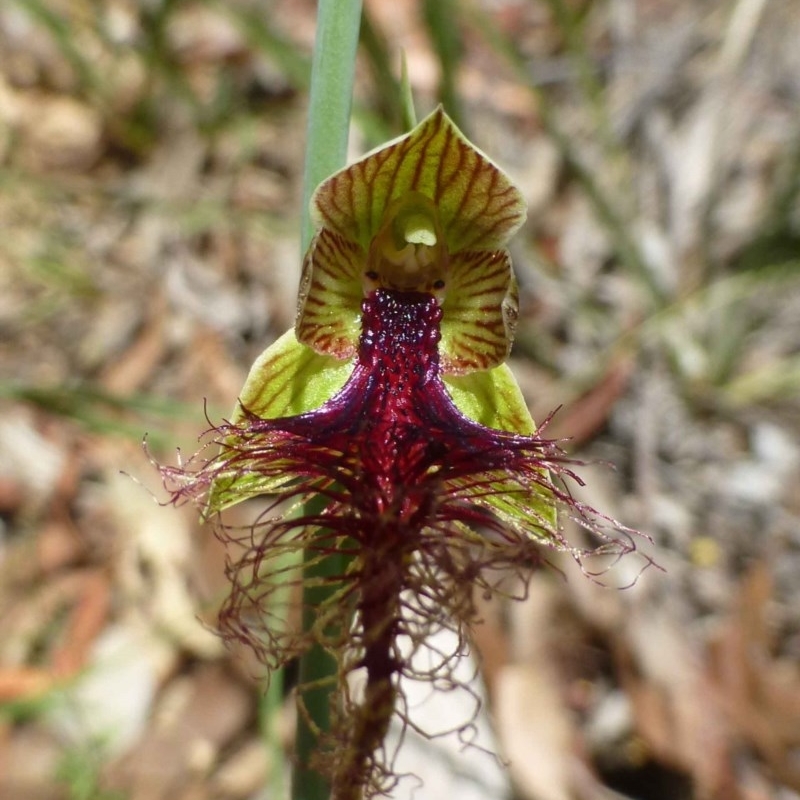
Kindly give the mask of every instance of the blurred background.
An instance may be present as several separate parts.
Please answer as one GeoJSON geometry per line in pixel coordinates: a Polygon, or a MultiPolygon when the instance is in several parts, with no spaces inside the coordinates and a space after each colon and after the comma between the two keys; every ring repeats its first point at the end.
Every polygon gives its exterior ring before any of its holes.
{"type": "MultiPolygon", "coordinates": [[[[401,131],[397,79],[402,48],[420,116],[441,101],[469,137],[512,175],[529,202],[529,221],[511,245],[521,288],[521,318],[512,363],[535,419],[561,406],[549,433],[572,438],[567,449],[586,460],[587,500],[653,538],[641,546],[663,569],[638,574],[642,562],[625,559],[596,584],[571,563],[533,577],[527,603],[487,605],[474,635],[496,733],[518,800],[789,800],[800,797],[800,75],[800,2],[791,0],[366,0],[351,139],[352,158],[401,131]]],[[[300,188],[315,4],[309,0],[6,0],[0,5],[0,798],[31,800],[233,800],[279,796],[270,786],[280,760],[264,745],[266,727],[291,743],[292,704],[267,716],[249,655],[226,650],[211,631],[225,587],[223,551],[192,510],[159,507],[159,480],[141,445],[163,462],[194,451],[199,432],[230,411],[252,360],[292,323],[299,270],[300,188]]]]}

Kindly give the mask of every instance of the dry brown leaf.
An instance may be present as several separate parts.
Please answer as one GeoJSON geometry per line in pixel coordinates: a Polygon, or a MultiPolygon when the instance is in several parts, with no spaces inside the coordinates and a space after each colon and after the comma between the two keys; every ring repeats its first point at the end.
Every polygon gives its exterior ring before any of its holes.
{"type": "Polygon", "coordinates": [[[503,754],[508,759],[510,773],[519,793],[528,800],[570,800],[571,749],[574,738],[573,726],[568,713],[560,697],[558,683],[550,673],[552,665],[546,660],[538,664],[508,665],[500,670],[496,678],[495,695],[495,714],[497,731],[501,741],[503,754]]]}
{"type": "Polygon", "coordinates": [[[793,754],[800,745],[800,671],[796,664],[789,665],[776,660],[771,653],[773,635],[768,626],[768,608],[774,595],[774,587],[770,570],[763,561],[753,565],[743,580],[736,611],[714,643],[710,670],[714,679],[720,682],[727,711],[740,736],[758,751],[781,781],[800,791],[800,770],[794,762],[793,754]]]}
{"type": "Polygon", "coordinates": [[[595,436],[607,422],[616,402],[627,390],[635,365],[633,361],[625,356],[611,361],[608,365],[606,371],[589,391],[562,410],[554,419],[552,424],[547,430],[547,435],[553,438],[569,437],[570,448],[577,448],[595,436]]]}
{"type": "Polygon", "coordinates": [[[49,670],[33,667],[1,667],[0,672],[0,701],[9,701],[31,699],[42,695],[52,688],[54,681],[54,675],[49,670]]]}
{"type": "Polygon", "coordinates": [[[151,378],[165,357],[166,347],[164,316],[166,312],[163,296],[156,296],[148,307],[149,317],[143,328],[125,350],[106,366],[99,377],[100,384],[111,394],[123,396],[137,392],[151,378]]]}
{"type": "Polygon", "coordinates": [[[54,672],[59,676],[68,677],[77,673],[88,661],[92,644],[108,622],[111,602],[111,584],[108,576],[103,570],[93,570],[83,573],[83,582],[66,624],[63,639],[52,655],[52,664],[54,672]]]}
{"type": "Polygon", "coordinates": [[[705,673],[702,656],[685,636],[678,622],[667,613],[653,608],[637,608],[627,621],[628,638],[632,659],[622,664],[622,683],[631,698],[637,729],[655,758],[665,764],[673,765],[693,776],[699,798],[734,800],[737,796],[731,758],[730,730],[723,708],[718,687],[705,673]]]}
{"type": "Polygon", "coordinates": [[[530,582],[527,599],[510,607],[512,626],[512,662],[499,670],[495,682],[494,701],[496,725],[504,756],[508,759],[511,776],[519,791],[529,800],[568,800],[571,796],[570,783],[571,763],[576,735],[573,721],[562,696],[562,688],[554,671],[552,647],[553,637],[553,612],[559,595],[548,576],[536,575],[530,582]]]}

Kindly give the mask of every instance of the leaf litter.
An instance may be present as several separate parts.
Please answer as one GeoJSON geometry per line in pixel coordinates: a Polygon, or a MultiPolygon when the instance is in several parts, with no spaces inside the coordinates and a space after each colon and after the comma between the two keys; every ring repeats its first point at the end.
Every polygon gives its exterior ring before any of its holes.
{"type": "MultiPolygon", "coordinates": [[[[756,2],[550,2],[465,4],[458,80],[467,133],[520,181],[535,210],[514,252],[522,289],[516,371],[535,419],[564,402],[554,422],[580,457],[614,463],[616,471],[595,470],[589,502],[654,535],[654,556],[667,573],[648,573],[624,592],[598,587],[564,565],[565,577],[538,574],[526,604],[487,608],[474,636],[500,751],[519,797],[747,800],[800,797],[800,581],[800,511],[795,494],[800,463],[797,365],[798,126],[800,20],[793,5],[756,2]],[[512,42],[527,72],[525,81],[474,22],[483,13],[512,42]],[[533,757],[550,769],[544,783],[533,757]]],[[[223,552],[193,517],[152,505],[149,467],[136,440],[145,433],[192,453],[206,403],[227,413],[257,352],[292,321],[288,303],[299,276],[297,237],[304,101],[297,71],[204,2],[168,20],[170,49],[158,54],[141,47],[156,24],[143,4],[106,0],[96,18],[91,4],[9,4],[0,11],[0,224],[8,233],[0,245],[0,360],[3,418],[0,446],[0,742],[0,796],[58,798],[89,774],[100,796],[255,798],[274,772],[256,721],[261,685],[243,653],[221,651],[209,631],[223,596],[223,552]],[[86,389],[102,389],[119,403],[89,402],[86,389]],[[99,697],[110,715],[84,722],[99,697]],[[142,408],[134,394],[176,403],[142,408]]],[[[417,2],[366,2],[395,54],[391,22],[399,16],[420,106],[436,104],[437,63],[417,2]]],[[[307,60],[314,4],[271,2],[270,30],[307,60]]],[[[376,104],[369,71],[363,63],[356,98],[366,118],[376,104]]],[[[354,155],[374,144],[366,127],[353,130],[354,155]]]]}

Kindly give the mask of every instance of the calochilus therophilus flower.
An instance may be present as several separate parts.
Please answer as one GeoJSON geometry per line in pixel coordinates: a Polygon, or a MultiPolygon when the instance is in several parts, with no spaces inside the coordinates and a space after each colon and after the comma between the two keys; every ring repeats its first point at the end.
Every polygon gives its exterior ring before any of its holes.
{"type": "Polygon", "coordinates": [[[577,481],[573,463],[534,424],[506,360],[514,337],[519,298],[506,243],[526,220],[523,196],[504,173],[465,138],[440,107],[407,133],[323,181],[312,198],[312,216],[318,230],[304,258],[296,324],[253,365],[232,417],[212,430],[205,453],[179,468],[161,467],[173,500],[193,499],[211,516],[250,497],[268,496],[267,508],[246,531],[220,530],[226,540],[237,544],[228,569],[233,589],[220,618],[226,635],[248,642],[270,668],[280,666],[315,643],[329,651],[338,663],[341,694],[327,760],[320,759],[340,800],[381,789],[387,777],[378,754],[392,714],[403,712],[397,697],[402,678],[414,674],[406,644],[420,647],[428,634],[443,626],[459,630],[471,619],[475,586],[490,590],[487,567],[528,568],[543,560],[548,548],[581,556],[586,552],[568,543],[558,518],[566,514],[599,538],[599,549],[620,554],[632,548],[628,530],[573,498],[567,482],[577,481]],[[331,590],[309,631],[294,630],[277,600],[302,579],[290,557],[299,553],[324,558],[334,552],[348,555],[346,570],[329,580],[331,590]],[[349,673],[364,672],[363,696],[356,700],[346,687],[349,673]]]}

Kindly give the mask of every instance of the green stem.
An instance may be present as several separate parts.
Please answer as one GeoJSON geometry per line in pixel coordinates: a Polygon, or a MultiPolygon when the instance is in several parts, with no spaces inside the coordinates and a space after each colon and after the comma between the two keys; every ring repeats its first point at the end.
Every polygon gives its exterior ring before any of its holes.
{"type": "Polygon", "coordinates": [[[345,164],[347,149],[355,67],[355,57],[358,40],[362,5],[361,0],[319,0],[316,38],[313,58],[309,108],[309,117],[304,176],[301,243],[303,252],[307,249],[314,232],[309,211],[309,202],[315,188],[320,182],[345,164]]]}
{"type": "MultiPolygon", "coordinates": [[[[346,159],[356,55],[362,7],[362,0],[319,0],[316,38],[312,67],[308,131],[304,177],[301,241],[303,254],[308,247],[314,232],[309,206],[313,191],[320,182],[345,164],[346,159]]],[[[300,659],[300,684],[312,687],[302,696],[306,714],[298,714],[296,742],[296,764],[293,776],[292,800],[328,800],[331,788],[320,774],[310,769],[311,759],[318,745],[318,732],[329,729],[331,705],[331,689],[335,685],[336,663],[321,646],[315,646],[300,659]]],[[[313,553],[306,558],[304,581],[318,586],[304,589],[304,627],[306,631],[314,622],[313,612],[324,601],[326,589],[319,587],[326,577],[343,574],[345,567],[343,556],[332,555],[312,564],[313,553]]]]}
{"type": "Polygon", "coordinates": [[[266,695],[263,697],[259,711],[259,725],[262,736],[267,743],[272,765],[272,770],[270,775],[269,788],[274,797],[284,797],[285,774],[278,722],[281,707],[283,702],[284,684],[284,672],[281,668],[271,675],[266,695]]]}
{"type": "MultiPolygon", "coordinates": [[[[304,708],[297,716],[297,726],[295,742],[296,757],[292,783],[292,800],[329,800],[331,787],[325,777],[311,767],[312,758],[318,747],[319,733],[330,730],[331,706],[331,695],[335,685],[337,666],[335,659],[319,644],[315,644],[300,658],[299,679],[299,690],[302,695],[298,700],[304,708]]],[[[316,611],[325,601],[331,591],[324,585],[315,585],[318,579],[323,579],[343,570],[342,558],[332,555],[314,563],[306,563],[304,567],[304,581],[312,585],[304,585],[303,596],[303,630],[309,630],[316,622],[316,611]]],[[[313,512],[312,501],[307,504],[307,511],[313,512]]]]}

